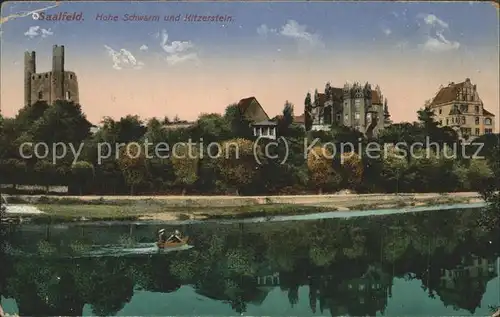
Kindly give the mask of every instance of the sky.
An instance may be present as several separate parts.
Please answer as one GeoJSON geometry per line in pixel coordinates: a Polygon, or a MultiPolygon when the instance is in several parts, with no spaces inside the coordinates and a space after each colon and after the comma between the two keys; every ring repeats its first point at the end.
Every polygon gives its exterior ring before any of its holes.
{"type": "Polygon", "coordinates": [[[317,89],[322,92],[327,82],[340,88],[347,82],[369,82],[373,87],[379,85],[395,122],[416,120],[416,111],[437,93],[440,86],[470,78],[477,87],[486,109],[497,116],[497,132],[499,109],[499,55],[498,9],[488,2],[187,2],[61,2],[57,6],[49,2],[2,2],[1,67],[1,113],[6,116],[14,116],[23,105],[23,57],[25,51],[37,51],[37,72],[50,71],[52,45],[65,45],[65,70],[76,72],[79,81],[80,103],[89,120],[96,124],[106,115],[117,119],[128,114],[136,114],[143,118],[179,116],[183,120],[195,120],[200,113],[222,113],[228,105],[254,95],[271,117],[280,113],[286,100],[294,104],[296,116],[303,112],[305,95],[317,89]],[[82,14],[81,21],[41,21],[42,12],[47,16],[61,12],[82,14]],[[159,15],[159,21],[123,21],[126,15],[159,15]],[[184,21],[185,15],[222,16],[221,21],[184,21]],[[101,21],[98,16],[118,16],[118,21],[101,21]],[[179,16],[181,21],[165,21],[164,16],[179,16]]]}

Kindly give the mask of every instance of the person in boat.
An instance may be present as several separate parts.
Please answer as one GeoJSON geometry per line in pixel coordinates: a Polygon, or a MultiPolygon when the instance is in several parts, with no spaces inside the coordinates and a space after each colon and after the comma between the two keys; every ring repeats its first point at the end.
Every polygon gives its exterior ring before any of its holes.
{"type": "Polygon", "coordinates": [[[175,230],[166,241],[169,242],[179,243],[182,242],[182,237],[180,232],[178,231],[180,230],[175,230]]]}
{"type": "Polygon", "coordinates": [[[167,241],[167,237],[166,234],[165,229],[160,229],[158,232],[158,241],[161,243],[165,243],[167,241]]]}
{"type": "Polygon", "coordinates": [[[161,243],[171,242],[178,243],[182,242],[182,236],[179,230],[176,230],[167,238],[165,229],[160,229],[158,233],[159,233],[158,241],[161,243]]]}

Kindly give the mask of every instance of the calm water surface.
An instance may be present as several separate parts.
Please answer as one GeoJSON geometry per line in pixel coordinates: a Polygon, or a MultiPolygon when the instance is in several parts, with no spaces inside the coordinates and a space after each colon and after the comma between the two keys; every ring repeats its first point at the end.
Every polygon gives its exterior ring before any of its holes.
{"type": "Polygon", "coordinates": [[[41,225],[27,224],[3,227],[4,246],[0,261],[0,293],[5,312],[33,316],[111,316],[232,316],[242,314],[252,316],[459,316],[485,316],[491,314],[488,306],[500,304],[499,253],[499,233],[486,230],[478,225],[479,208],[459,211],[451,210],[357,218],[251,223],[211,223],[187,225],[179,227],[121,224],[105,225],[41,225]],[[154,244],[156,232],[161,227],[171,230],[180,229],[191,237],[191,246],[159,253],[154,244]]]}

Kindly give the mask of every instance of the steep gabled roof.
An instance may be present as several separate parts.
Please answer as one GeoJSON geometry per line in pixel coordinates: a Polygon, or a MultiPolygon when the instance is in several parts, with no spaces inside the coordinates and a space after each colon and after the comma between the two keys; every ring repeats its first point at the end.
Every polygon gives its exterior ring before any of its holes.
{"type": "Polygon", "coordinates": [[[486,116],[490,116],[495,117],[495,114],[492,113],[483,108],[483,115],[486,116]]]}
{"type": "Polygon", "coordinates": [[[254,100],[256,100],[257,99],[253,96],[249,97],[242,99],[238,102],[238,107],[242,114],[245,113],[248,108],[254,100]]]}
{"type": "Polygon", "coordinates": [[[441,88],[434,98],[431,103],[431,106],[435,106],[453,101],[457,99],[457,95],[459,90],[463,88],[465,82],[461,82],[456,84],[452,83],[449,86],[441,88]]]}
{"type": "Polygon", "coordinates": [[[254,96],[249,97],[245,98],[244,98],[239,101],[237,105],[239,109],[241,114],[244,115],[252,103],[253,102],[255,101],[257,104],[262,110],[268,119],[270,118],[266,111],[254,96]]]}

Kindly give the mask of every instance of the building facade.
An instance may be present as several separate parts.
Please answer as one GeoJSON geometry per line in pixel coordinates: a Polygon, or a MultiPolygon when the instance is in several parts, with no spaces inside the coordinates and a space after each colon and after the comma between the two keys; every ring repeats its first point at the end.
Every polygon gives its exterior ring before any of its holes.
{"type": "Polygon", "coordinates": [[[315,92],[313,98],[311,114],[312,122],[312,130],[319,131],[327,131],[336,126],[345,126],[354,128],[369,137],[375,136],[390,123],[390,117],[387,104],[387,99],[384,98],[378,85],[374,90],[368,82],[364,86],[358,83],[351,85],[346,83],[343,88],[334,88],[327,82],[324,93],[315,92]]]}
{"type": "Polygon", "coordinates": [[[246,98],[240,100],[237,105],[241,115],[251,122],[254,136],[259,137],[271,139],[277,139],[277,122],[270,120],[271,119],[254,96],[246,98]]]}
{"type": "Polygon", "coordinates": [[[443,126],[448,126],[454,129],[462,139],[466,140],[490,133],[494,133],[495,127],[495,115],[485,109],[477,90],[477,86],[472,84],[468,77],[464,82],[458,83],[451,82],[447,87],[441,87],[429,106],[434,113],[437,121],[443,126]]]}
{"type": "Polygon", "coordinates": [[[26,52],[24,58],[24,101],[25,105],[31,105],[39,101],[45,101],[49,104],[53,104],[57,100],[65,100],[79,103],[78,79],[75,73],[70,71],[65,71],[65,53],[64,46],[53,45],[52,70],[48,72],[37,73],[36,68],[36,51],[26,52]]]}

